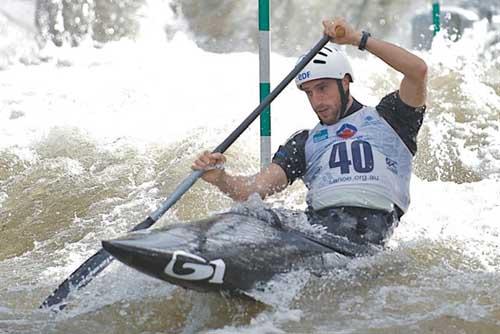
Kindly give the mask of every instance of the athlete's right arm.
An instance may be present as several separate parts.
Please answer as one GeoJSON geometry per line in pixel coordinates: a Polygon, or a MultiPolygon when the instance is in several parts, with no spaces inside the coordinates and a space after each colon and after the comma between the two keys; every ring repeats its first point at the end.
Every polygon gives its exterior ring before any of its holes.
{"type": "Polygon", "coordinates": [[[263,200],[266,197],[282,190],[288,185],[288,180],[284,170],[278,164],[272,163],[260,172],[251,176],[234,176],[225,172],[223,165],[226,160],[223,154],[219,153],[211,153],[207,151],[202,154],[193,162],[192,169],[197,170],[203,170],[202,179],[216,186],[234,200],[239,201],[245,201],[253,193],[258,193],[263,200]]]}

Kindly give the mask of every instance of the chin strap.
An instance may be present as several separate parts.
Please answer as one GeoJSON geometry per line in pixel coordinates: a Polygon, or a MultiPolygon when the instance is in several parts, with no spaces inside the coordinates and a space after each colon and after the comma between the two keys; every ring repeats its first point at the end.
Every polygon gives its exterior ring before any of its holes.
{"type": "Polygon", "coordinates": [[[336,79],[337,84],[340,96],[341,102],[341,107],[340,111],[338,115],[337,121],[343,117],[345,115],[347,107],[348,101],[348,94],[344,90],[341,79],[336,79]]]}

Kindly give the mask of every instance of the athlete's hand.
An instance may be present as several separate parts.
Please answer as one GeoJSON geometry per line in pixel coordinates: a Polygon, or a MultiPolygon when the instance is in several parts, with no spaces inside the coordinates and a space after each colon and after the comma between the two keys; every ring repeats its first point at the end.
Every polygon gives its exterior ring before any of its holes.
{"type": "Polygon", "coordinates": [[[191,167],[194,170],[201,170],[205,172],[201,175],[202,179],[212,184],[217,184],[221,178],[224,172],[224,164],[226,160],[225,156],[221,153],[212,153],[208,151],[205,151],[194,161],[191,167]]]}
{"type": "Polygon", "coordinates": [[[339,44],[348,44],[358,46],[360,42],[361,38],[361,33],[357,31],[347,23],[345,19],[341,17],[336,17],[335,19],[323,20],[324,34],[330,36],[330,41],[339,44]]]}

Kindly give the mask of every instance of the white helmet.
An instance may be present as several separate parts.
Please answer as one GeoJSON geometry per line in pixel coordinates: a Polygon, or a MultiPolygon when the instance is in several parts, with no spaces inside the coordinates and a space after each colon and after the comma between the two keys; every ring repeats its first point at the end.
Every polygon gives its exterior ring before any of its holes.
{"type": "MultiPolygon", "coordinates": [[[[296,76],[295,81],[296,85],[300,89],[301,85],[306,82],[317,79],[326,78],[339,79],[343,79],[346,74],[350,74],[350,81],[353,82],[354,78],[352,68],[345,54],[340,50],[339,46],[333,43],[327,43],[317,54],[312,61],[308,63],[300,73],[296,76]]],[[[302,57],[298,60],[302,59],[302,57]]]]}

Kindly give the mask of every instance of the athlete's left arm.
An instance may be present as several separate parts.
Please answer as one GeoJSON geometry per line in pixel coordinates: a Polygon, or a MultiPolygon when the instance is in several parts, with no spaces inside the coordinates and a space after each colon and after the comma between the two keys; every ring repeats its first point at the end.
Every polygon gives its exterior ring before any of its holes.
{"type": "MultiPolygon", "coordinates": [[[[426,95],[427,69],[427,65],[422,59],[406,50],[393,44],[373,37],[368,37],[365,49],[382,60],[390,66],[404,75],[404,77],[400,85],[399,94],[402,101],[406,104],[413,107],[419,107],[425,105],[426,95]]],[[[330,36],[336,44],[348,44],[358,47],[361,41],[362,33],[354,29],[346,22],[344,18],[336,18],[333,20],[327,20],[323,21],[324,29],[324,33],[330,36]],[[336,36],[339,26],[344,32],[342,36],[336,36]]]]}
{"type": "Polygon", "coordinates": [[[400,85],[399,94],[402,101],[408,105],[414,107],[419,107],[425,105],[426,98],[427,72],[427,65],[421,58],[396,45],[371,37],[367,40],[366,49],[384,61],[390,66],[404,75],[400,85]]]}

